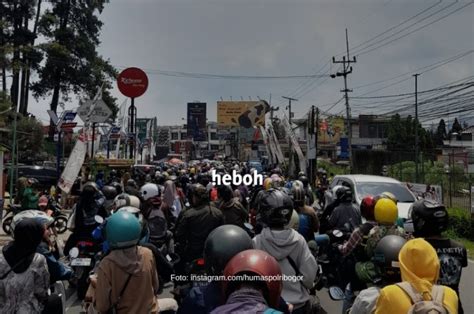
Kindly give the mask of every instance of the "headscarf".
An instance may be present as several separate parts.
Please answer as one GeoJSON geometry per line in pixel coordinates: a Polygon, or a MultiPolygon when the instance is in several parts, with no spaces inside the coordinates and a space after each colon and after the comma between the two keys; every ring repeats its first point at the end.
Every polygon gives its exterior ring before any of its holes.
{"type": "Polygon", "coordinates": [[[176,187],[173,181],[169,180],[164,183],[163,201],[167,204],[166,205],[170,207],[174,205],[173,204],[177,196],[178,196],[176,187]]]}
{"type": "Polygon", "coordinates": [[[410,282],[418,292],[422,294],[425,300],[430,300],[432,288],[433,284],[437,282],[439,274],[440,264],[436,251],[428,242],[421,238],[417,238],[407,242],[402,248],[399,253],[399,260],[402,280],[410,282]]]}
{"type": "Polygon", "coordinates": [[[33,260],[35,251],[42,240],[44,232],[44,225],[37,220],[32,218],[22,220],[17,224],[14,230],[14,240],[3,248],[3,254],[7,262],[12,269],[16,273],[23,273],[28,269],[33,260]]]}

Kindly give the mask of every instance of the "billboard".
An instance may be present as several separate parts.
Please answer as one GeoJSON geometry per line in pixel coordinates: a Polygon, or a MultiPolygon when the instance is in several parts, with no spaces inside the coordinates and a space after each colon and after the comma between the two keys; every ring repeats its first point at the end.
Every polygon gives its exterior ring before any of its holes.
{"type": "Polygon", "coordinates": [[[189,137],[196,141],[206,141],[206,103],[187,103],[187,133],[189,137]]]}
{"type": "Polygon", "coordinates": [[[265,115],[270,109],[270,105],[265,101],[262,100],[258,101],[217,101],[217,119],[218,125],[227,127],[238,126],[246,128],[251,128],[255,126],[265,126],[265,115]]]}

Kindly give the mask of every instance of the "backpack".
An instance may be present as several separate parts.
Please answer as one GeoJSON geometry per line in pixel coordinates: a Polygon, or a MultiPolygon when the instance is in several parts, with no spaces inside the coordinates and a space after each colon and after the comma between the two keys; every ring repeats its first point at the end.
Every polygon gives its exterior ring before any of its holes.
{"type": "Polygon", "coordinates": [[[156,210],[155,209],[154,214],[150,215],[151,217],[147,219],[149,231],[149,236],[150,242],[155,243],[160,243],[164,241],[166,237],[168,228],[167,225],[167,221],[164,215],[161,211],[162,210],[156,210]]]}
{"type": "Polygon", "coordinates": [[[443,303],[444,293],[444,287],[439,285],[433,285],[431,294],[432,296],[432,300],[427,301],[423,299],[422,295],[408,282],[402,282],[396,284],[399,288],[403,290],[410,298],[413,304],[409,310],[407,314],[448,314],[448,310],[444,307],[443,303]]]}

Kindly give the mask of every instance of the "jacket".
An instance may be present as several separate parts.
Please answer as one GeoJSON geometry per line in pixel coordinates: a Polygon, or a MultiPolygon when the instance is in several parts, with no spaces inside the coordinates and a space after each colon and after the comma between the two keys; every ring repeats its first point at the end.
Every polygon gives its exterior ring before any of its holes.
{"type": "Polygon", "coordinates": [[[243,228],[244,224],[247,220],[248,214],[246,210],[237,198],[233,198],[227,202],[223,202],[219,207],[224,217],[225,224],[229,224],[236,225],[243,228]]]}
{"type": "Polygon", "coordinates": [[[135,313],[139,314],[158,313],[158,303],[156,297],[158,290],[158,276],[153,255],[151,251],[147,248],[135,246],[131,248],[120,250],[113,250],[100,262],[97,273],[97,285],[95,291],[95,307],[98,312],[107,312],[116,302],[129,276],[131,276],[127,286],[125,289],[117,306],[117,313],[135,313]]]}
{"type": "Polygon", "coordinates": [[[303,278],[302,281],[295,281],[287,280],[283,281],[283,288],[281,296],[287,302],[294,305],[296,310],[301,307],[310,299],[308,291],[313,285],[316,276],[317,266],[316,260],[311,253],[305,240],[302,236],[293,229],[277,230],[272,230],[269,228],[264,228],[261,234],[257,235],[253,240],[256,248],[265,251],[274,257],[278,262],[281,268],[282,274],[289,276],[295,276],[298,271],[303,278]],[[298,268],[296,271],[290,263],[288,257],[292,259],[298,268]]]}
{"type": "MultiPolygon", "coordinates": [[[[266,303],[265,299],[259,291],[252,289],[246,288],[242,288],[242,289],[235,291],[229,295],[227,303],[214,309],[211,314],[238,313],[264,313],[265,311],[270,309],[266,303]]],[[[283,313],[278,311],[274,310],[270,313],[283,313]]]]}
{"type": "Polygon", "coordinates": [[[178,218],[175,237],[177,243],[179,244],[178,249],[180,255],[183,260],[188,262],[196,259],[202,257],[205,241],[210,232],[219,226],[224,224],[224,216],[220,210],[208,204],[204,204],[195,208],[191,208],[182,212],[178,218]]]}
{"type": "MultiPolygon", "coordinates": [[[[409,241],[405,244],[399,254],[399,260],[402,280],[410,283],[416,290],[422,294],[424,300],[431,300],[431,293],[433,285],[438,280],[440,265],[436,252],[432,246],[423,239],[418,238],[409,241]]],[[[375,313],[380,313],[406,314],[412,305],[411,299],[402,289],[395,285],[389,285],[382,289],[379,297],[377,301],[375,313]]],[[[444,286],[444,298],[443,305],[449,312],[453,314],[458,312],[458,298],[455,291],[448,287],[444,286]]]]}
{"type": "Polygon", "coordinates": [[[362,223],[360,211],[353,203],[342,203],[336,207],[329,218],[329,229],[341,229],[351,232],[362,223]],[[349,231],[344,225],[349,224],[349,231]]]}
{"type": "Polygon", "coordinates": [[[32,189],[28,187],[24,189],[23,194],[21,200],[21,205],[22,209],[37,209],[38,207],[38,199],[39,199],[38,195],[34,193],[32,189]]]}

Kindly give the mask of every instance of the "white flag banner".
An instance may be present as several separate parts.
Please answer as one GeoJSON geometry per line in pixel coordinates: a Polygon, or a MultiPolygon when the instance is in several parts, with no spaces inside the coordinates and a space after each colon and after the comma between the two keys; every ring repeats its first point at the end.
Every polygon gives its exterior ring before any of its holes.
{"type": "Polygon", "coordinates": [[[268,136],[263,126],[260,126],[260,131],[262,135],[265,146],[265,147],[270,164],[271,164],[275,163],[273,161],[274,159],[272,149],[270,149],[270,144],[268,140],[268,136]]]}
{"type": "Polygon", "coordinates": [[[72,186],[77,178],[81,169],[85,158],[86,152],[86,137],[84,131],[78,138],[68,160],[59,180],[58,185],[61,190],[68,194],[71,190],[72,186]]]}
{"type": "Polygon", "coordinates": [[[121,139],[123,132],[124,134],[125,129],[126,113],[127,113],[126,108],[127,100],[126,98],[120,107],[119,112],[119,116],[118,125],[120,128],[120,136],[118,139],[116,149],[116,154],[115,152],[116,158],[120,158],[120,151],[121,139]]]}
{"type": "Polygon", "coordinates": [[[300,171],[306,172],[307,162],[307,160],[304,155],[299,144],[293,131],[290,126],[288,119],[285,115],[282,121],[284,127],[288,136],[289,136],[293,149],[294,149],[298,156],[300,167],[300,171]]]}
{"type": "Polygon", "coordinates": [[[285,161],[278,139],[274,131],[272,123],[269,121],[267,126],[267,130],[269,135],[269,142],[270,142],[272,146],[272,150],[274,151],[276,159],[278,164],[283,164],[285,161]]]}

